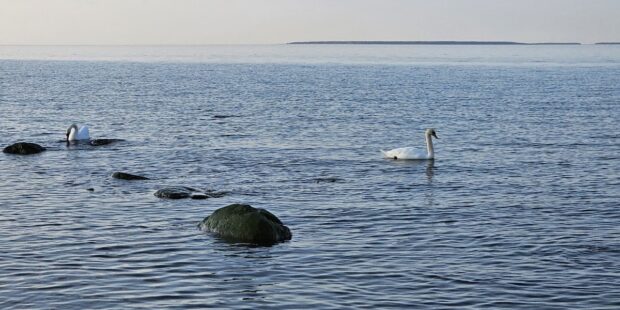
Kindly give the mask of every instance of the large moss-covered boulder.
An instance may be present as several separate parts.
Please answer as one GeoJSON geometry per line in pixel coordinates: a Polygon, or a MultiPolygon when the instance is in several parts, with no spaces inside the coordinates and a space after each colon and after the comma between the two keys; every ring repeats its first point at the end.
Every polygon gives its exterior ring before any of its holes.
{"type": "Polygon", "coordinates": [[[280,220],[274,215],[266,210],[252,207],[245,204],[233,204],[214,211],[211,215],[207,217],[198,225],[201,230],[213,233],[229,241],[250,243],[264,245],[268,245],[290,240],[292,236],[288,227],[284,226],[280,220]]]}
{"type": "Polygon", "coordinates": [[[3,150],[4,153],[24,155],[36,154],[42,152],[46,150],[46,148],[34,143],[20,142],[21,143],[16,143],[6,147],[3,150]]]}

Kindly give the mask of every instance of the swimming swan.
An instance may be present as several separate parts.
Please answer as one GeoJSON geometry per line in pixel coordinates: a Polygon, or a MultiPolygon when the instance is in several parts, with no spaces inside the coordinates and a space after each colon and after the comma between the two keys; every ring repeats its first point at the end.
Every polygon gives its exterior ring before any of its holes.
{"type": "Polygon", "coordinates": [[[76,124],[72,124],[67,130],[66,134],[66,138],[67,142],[72,141],[86,140],[90,140],[89,130],[87,126],[78,127],[76,124]]]}
{"type": "Polygon", "coordinates": [[[429,160],[434,159],[434,152],[432,140],[432,137],[438,138],[436,135],[435,129],[430,128],[425,130],[425,136],[427,148],[427,152],[417,151],[413,147],[409,147],[397,148],[392,150],[386,151],[381,150],[384,157],[396,160],[398,159],[409,160],[429,160]]]}

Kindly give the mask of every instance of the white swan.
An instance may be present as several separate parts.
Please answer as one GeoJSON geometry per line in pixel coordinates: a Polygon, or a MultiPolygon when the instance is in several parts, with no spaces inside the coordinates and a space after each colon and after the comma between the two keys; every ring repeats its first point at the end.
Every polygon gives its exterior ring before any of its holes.
{"type": "Polygon", "coordinates": [[[434,159],[434,152],[432,140],[432,136],[438,139],[435,132],[435,129],[431,128],[425,130],[425,135],[427,150],[427,152],[419,151],[412,147],[408,147],[398,148],[387,151],[380,150],[384,157],[396,160],[398,159],[415,160],[427,160],[434,159]]]}
{"type": "Polygon", "coordinates": [[[82,126],[78,128],[77,124],[72,124],[67,130],[66,134],[66,138],[69,143],[69,141],[90,140],[89,130],[87,126],[82,126]]]}

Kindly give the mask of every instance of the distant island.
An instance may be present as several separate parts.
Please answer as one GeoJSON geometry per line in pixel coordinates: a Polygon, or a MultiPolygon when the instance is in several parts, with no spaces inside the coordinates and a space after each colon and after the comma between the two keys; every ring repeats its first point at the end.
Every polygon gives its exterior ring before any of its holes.
{"type": "Polygon", "coordinates": [[[565,42],[555,43],[551,42],[533,43],[527,43],[507,41],[299,41],[295,42],[290,42],[286,44],[353,44],[376,45],[579,45],[582,43],[570,42],[565,42]]]}

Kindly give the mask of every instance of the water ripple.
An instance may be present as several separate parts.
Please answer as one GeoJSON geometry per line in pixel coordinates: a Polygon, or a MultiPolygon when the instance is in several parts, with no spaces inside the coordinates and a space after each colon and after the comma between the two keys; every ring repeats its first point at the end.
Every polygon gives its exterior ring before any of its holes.
{"type": "Polygon", "coordinates": [[[268,64],[0,61],[1,145],[23,140],[49,146],[49,151],[31,157],[0,155],[0,276],[0,309],[273,308],[322,308],[591,309],[620,308],[619,280],[618,177],[618,104],[620,80],[615,67],[574,65],[560,66],[454,65],[268,64]],[[227,243],[196,229],[196,224],[215,209],[238,201],[269,209],[293,230],[293,240],[269,247],[227,243]],[[438,159],[433,162],[405,162],[381,159],[379,149],[406,145],[423,146],[421,132],[424,127],[437,127],[440,138],[436,143],[438,159]],[[69,147],[59,142],[68,123],[87,123],[96,138],[127,138],[123,143],[104,147],[69,147]],[[184,186],[228,192],[226,196],[204,200],[161,200],[152,194],[163,186],[184,186]],[[149,181],[127,182],[110,178],[114,171],[129,171],[150,177],[149,181]]]}

